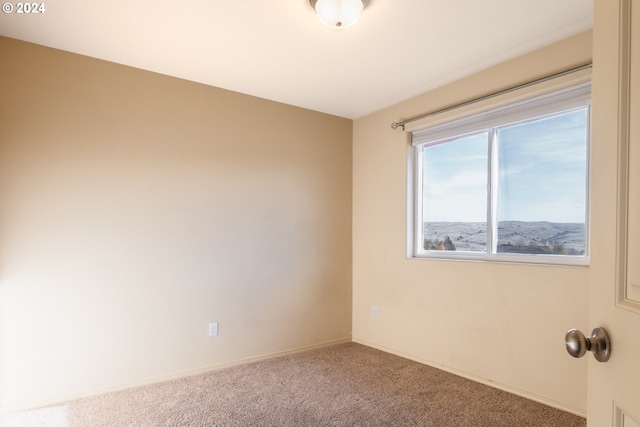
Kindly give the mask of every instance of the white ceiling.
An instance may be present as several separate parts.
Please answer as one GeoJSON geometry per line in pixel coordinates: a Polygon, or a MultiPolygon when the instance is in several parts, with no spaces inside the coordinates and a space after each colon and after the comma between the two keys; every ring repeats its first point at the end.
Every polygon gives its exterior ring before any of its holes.
{"type": "Polygon", "coordinates": [[[523,53],[591,28],[593,0],[371,0],[355,26],[344,30],[331,30],[320,23],[307,0],[45,0],[46,11],[39,15],[0,14],[0,35],[10,37],[206,84],[348,118],[357,118],[523,53]]]}

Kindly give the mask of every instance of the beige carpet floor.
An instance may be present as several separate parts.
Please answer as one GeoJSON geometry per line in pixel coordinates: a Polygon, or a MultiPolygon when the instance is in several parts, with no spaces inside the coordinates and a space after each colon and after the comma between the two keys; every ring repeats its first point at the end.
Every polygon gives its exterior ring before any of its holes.
{"type": "Polygon", "coordinates": [[[510,427],[582,427],[586,425],[585,419],[415,362],[355,343],[349,343],[233,367],[168,382],[71,401],[63,405],[34,411],[6,415],[2,421],[2,427],[49,426],[71,427],[128,426],[357,426],[510,427]]]}

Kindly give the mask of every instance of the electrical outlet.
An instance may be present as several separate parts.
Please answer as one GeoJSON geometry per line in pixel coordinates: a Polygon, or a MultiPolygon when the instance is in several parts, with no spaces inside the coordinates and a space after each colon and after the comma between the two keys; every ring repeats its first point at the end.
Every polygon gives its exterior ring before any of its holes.
{"type": "Polygon", "coordinates": [[[379,308],[377,307],[373,307],[372,311],[372,315],[374,319],[379,319],[379,308]]]}
{"type": "Polygon", "coordinates": [[[209,323],[209,337],[216,336],[218,335],[218,323],[216,322],[214,323],[209,323]]]}

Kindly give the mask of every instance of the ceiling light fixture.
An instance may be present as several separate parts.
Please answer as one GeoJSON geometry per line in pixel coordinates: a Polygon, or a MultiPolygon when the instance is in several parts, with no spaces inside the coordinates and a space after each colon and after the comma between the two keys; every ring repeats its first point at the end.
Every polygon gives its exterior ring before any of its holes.
{"type": "Polygon", "coordinates": [[[369,1],[367,0],[309,0],[311,5],[315,10],[322,23],[328,27],[336,29],[342,29],[347,28],[356,22],[360,14],[369,1]]]}

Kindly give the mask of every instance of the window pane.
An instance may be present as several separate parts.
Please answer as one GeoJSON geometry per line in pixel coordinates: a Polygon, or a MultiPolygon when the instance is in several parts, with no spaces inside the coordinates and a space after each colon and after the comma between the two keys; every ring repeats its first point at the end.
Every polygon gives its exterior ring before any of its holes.
{"type": "Polygon", "coordinates": [[[499,186],[498,199],[498,229],[497,252],[502,253],[515,253],[561,255],[585,255],[586,188],[587,170],[587,129],[588,111],[586,107],[498,129],[499,186]]]}
{"type": "Polygon", "coordinates": [[[488,140],[488,132],[475,134],[457,138],[423,148],[422,205],[423,236],[421,250],[437,250],[486,252],[487,196],[488,140]]]}

